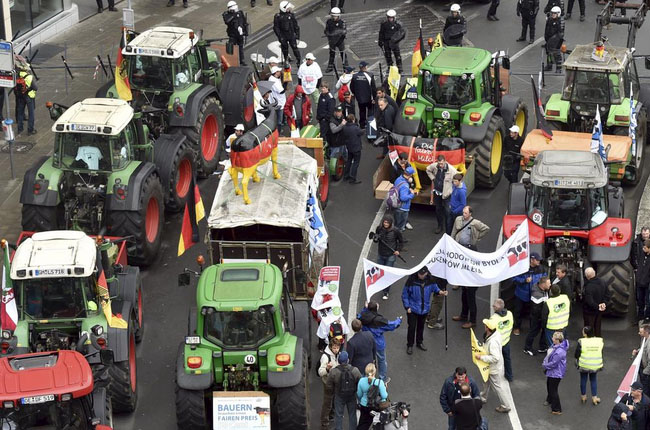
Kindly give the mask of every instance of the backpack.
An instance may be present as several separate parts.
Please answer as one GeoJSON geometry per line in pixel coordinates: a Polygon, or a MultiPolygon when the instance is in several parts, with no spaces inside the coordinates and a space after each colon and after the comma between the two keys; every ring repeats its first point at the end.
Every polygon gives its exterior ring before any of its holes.
{"type": "Polygon", "coordinates": [[[379,388],[379,384],[374,384],[379,380],[375,378],[372,382],[367,392],[367,407],[371,409],[376,411],[380,410],[380,405],[382,401],[382,397],[381,397],[379,388]]]}
{"type": "Polygon", "coordinates": [[[337,394],[345,401],[349,401],[355,398],[357,390],[357,384],[354,376],[352,372],[352,367],[348,365],[338,366],[341,372],[340,380],[339,389],[337,394]]]}
{"type": "Polygon", "coordinates": [[[389,190],[386,198],[386,202],[387,206],[391,209],[397,209],[401,208],[403,203],[399,197],[399,188],[394,184],[389,190]]]}
{"type": "MultiPolygon", "coordinates": [[[[325,353],[321,354],[327,356],[328,362],[329,364],[332,361],[331,356],[328,354],[324,352],[325,353]]],[[[320,366],[320,360],[318,366],[314,366],[316,371],[317,376],[320,366]]]]}
{"type": "Polygon", "coordinates": [[[334,322],[330,324],[329,335],[329,339],[337,338],[342,341],[344,337],[343,328],[341,323],[339,322],[334,322]]]}
{"type": "Polygon", "coordinates": [[[21,76],[18,76],[16,80],[16,91],[20,94],[25,94],[28,92],[28,88],[25,81],[25,78],[21,76]]]}

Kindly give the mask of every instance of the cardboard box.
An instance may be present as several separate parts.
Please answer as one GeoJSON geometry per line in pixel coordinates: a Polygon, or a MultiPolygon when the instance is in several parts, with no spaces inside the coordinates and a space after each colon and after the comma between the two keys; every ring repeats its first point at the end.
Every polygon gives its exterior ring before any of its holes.
{"type": "Polygon", "coordinates": [[[384,180],[376,187],[375,192],[375,198],[377,199],[384,200],[387,196],[388,192],[392,186],[391,182],[387,180],[384,180]]]}

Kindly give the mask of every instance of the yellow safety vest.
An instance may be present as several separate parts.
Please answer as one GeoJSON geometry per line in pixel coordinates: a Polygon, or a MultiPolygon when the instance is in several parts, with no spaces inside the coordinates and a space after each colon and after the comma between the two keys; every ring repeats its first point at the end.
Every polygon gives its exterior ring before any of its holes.
{"type": "MultiPolygon", "coordinates": [[[[29,73],[24,71],[20,71],[19,73],[19,77],[23,78],[25,81],[26,86],[29,88],[32,86],[33,76],[29,73]]],[[[35,98],[36,92],[34,89],[31,89],[27,92],[27,96],[31,98],[35,98]]]]}
{"type": "Polygon", "coordinates": [[[553,298],[549,298],[546,302],[549,312],[546,328],[550,330],[561,330],[568,326],[570,311],[570,301],[567,295],[561,294],[558,296],[553,298]]]}
{"type": "Polygon", "coordinates": [[[511,334],[513,327],[514,320],[513,315],[511,311],[507,311],[506,315],[502,316],[497,313],[493,314],[490,319],[497,323],[497,329],[500,333],[502,337],[502,346],[507,345],[510,339],[511,334]]]}
{"type": "Polygon", "coordinates": [[[592,337],[590,338],[583,338],[577,339],[581,346],[581,354],[578,360],[578,365],[580,369],[596,371],[603,367],[603,363],[602,352],[604,344],[603,339],[599,337],[592,337]]]}

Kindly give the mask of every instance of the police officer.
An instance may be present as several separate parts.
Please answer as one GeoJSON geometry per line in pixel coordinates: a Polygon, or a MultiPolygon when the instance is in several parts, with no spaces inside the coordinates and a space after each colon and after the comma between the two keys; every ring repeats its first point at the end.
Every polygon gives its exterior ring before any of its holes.
{"type": "Polygon", "coordinates": [[[336,106],[336,100],[330,92],[329,89],[329,84],[326,82],[321,82],[320,93],[317,105],[317,120],[319,124],[322,137],[329,143],[331,142],[332,135],[331,135],[329,123],[334,113],[336,106]]]}
{"type": "Polygon", "coordinates": [[[284,63],[288,63],[288,50],[290,45],[296,58],[297,65],[300,66],[301,60],[301,55],[297,45],[297,41],[300,37],[300,29],[296,18],[293,12],[294,5],[286,1],[282,1],[279,8],[280,12],[275,15],[273,29],[280,42],[284,63]]]}
{"type": "MultiPolygon", "coordinates": [[[[581,22],[585,20],[585,0],[578,0],[580,13],[580,20],[581,22]]],[[[571,17],[572,11],[575,1],[576,0],[569,0],[566,14],[565,16],[568,21],[571,17]]],[[[626,15],[626,9],[622,7],[621,11],[621,15],[624,16],[626,15]]]]}
{"type": "Polygon", "coordinates": [[[547,64],[545,70],[550,72],[552,69],[552,64],[555,63],[556,67],[556,73],[561,74],[562,55],[560,50],[564,39],[564,34],[562,22],[560,15],[562,9],[558,6],[554,6],[551,10],[550,17],[547,18],[544,37],[546,42],[547,64]]]}
{"type": "Polygon", "coordinates": [[[372,105],[376,92],[376,86],[373,74],[367,71],[368,62],[361,61],[359,65],[359,72],[353,75],[351,83],[351,91],[357,101],[359,108],[359,124],[362,129],[366,126],[366,119],[369,113],[372,115],[372,105]]]}
{"type": "Polygon", "coordinates": [[[505,139],[504,144],[506,152],[504,159],[504,175],[509,182],[512,183],[518,182],[519,167],[520,161],[519,154],[523,143],[523,139],[520,135],[520,128],[516,125],[512,125],[509,130],[509,134],[505,139]]]}
{"type": "Polygon", "coordinates": [[[23,126],[25,111],[27,107],[28,115],[28,134],[33,135],[37,133],[34,127],[35,115],[35,99],[37,87],[33,76],[30,72],[28,63],[24,60],[19,60],[15,63],[18,70],[18,75],[16,85],[14,92],[16,97],[16,110],[17,134],[23,133],[23,126]]]}
{"type": "Polygon", "coordinates": [[[227,27],[227,34],[229,38],[229,42],[234,45],[235,43],[239,48],[239,62],[241,66],[246,65],[245,60],[244,49],[245,39],[248,35],[248,25],[246,16],[243,12],[238,10],[237,2],[230,0],[227,5],[227,10],[223,14],[223,20],[227,27]]]}
{"type": "Polygon", "coordinates": [[[406,32],[399,21],[396,20],[396,14],[395,10],[391,9],[387,11],[386,20],[381,23],[379,32],[378,41],[379,47],[383,49],[385,58],[388,66],[392,66],[393,64],[392,56],[394,55],[396,64],[400,73],[402,73],[402,61],[399,44],[406,36],[406,32]]]}
{"type": "Polygon", "coordinates": [[[529,28],[529,44],[534,43],[535,33],[535,27],[536,17],[539,10],[539,0],[519,0],[517,4],[517,16],[521,16],[522,24],[521,38],[517,39],[518,42],[526,40],[526,33],[529,28]]]}
{"type": "Polygon", "coordinates": [[[513,380],[512,364],[510,354],[510,345],[509,343],[514,324],[514,320],[512,312],[506,309],[504,301],[501,299],[496,299],[493,305],[494,314],[489,318],[497,324],[497,329],[502,337],[502,353],[504,360],[504,372],[505,378],[510,382],[514,381],[513,380]]]}
{"type": "Polygon", "coordinates": [[[327,20],[324,32],[328,40],[329,48],[329,59],[327,68],[325,72],[328,73],[334,69],[335,53],[336,49],[338,49],[344,66],[348,66],[347,55],[344,54],[345,48],[344,43],[347,31],[345,21],[340,18],[341,11],[337,6],[331,9],[329,20],[327,20]]]}
{"type": "Polygon", "coordinates": [[[446,19],[443,31],[443,37],[445,45],[450,46],[461,46],[462,44],[463,36],[467,31],[466,19],[461,14],[461,9],[459,4],[453,4],[450,8],[450,14],[446,19]],[[454,29],[451,29],[449,33],[447,30],[454,25],[461,26],[454,29]]]}
{"type": "Polygon", "coordinates": [[[566,327],[568,326],[570,315],[570,298],[565,294],[561,294],[561,290],[559,285],[552,285],[550,291],[551,297],[547,300],[542,313],[542,319],[546,321],[545,330],[548,346],[553,345],[552,338],[554,332],[559,331],[566,335],[566,327]]]}

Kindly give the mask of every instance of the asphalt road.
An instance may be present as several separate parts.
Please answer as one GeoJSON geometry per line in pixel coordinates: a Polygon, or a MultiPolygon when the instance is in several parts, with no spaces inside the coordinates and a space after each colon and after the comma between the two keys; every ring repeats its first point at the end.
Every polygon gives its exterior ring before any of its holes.
{"type": "MultiPolygon", "coordinates": [[[[146,335],[138,350],[139,405],[135,414],[116,417],[116,428],[149,429],[175,429],[174,394],[174,370],[177,346],[186,332],[187,311],[195,301],[195,289],[176,287],[176,274],[186,267],[195,267],[194,260],[199,253],[205,253],[205,245],[199,243],[180,258],[175,257],[181,219],[180,215],[168,215],[160,258],[145,274],[146,335]]],[[[542,357],[529,357],[522,353],[524,336],[512,337],[512,351],[515,380],[511,386],[521,424],[526,429],[545,429],[604,428],[617,387],[630,362],[630,352],[638,342],[634,328],[626,320],[608,320],[604,322],[605,353],[605,370],[599,374],[599,394],[604,402],[599,406],[581,405],[579,401],[579,377],[570,360],[565,380],[559,385],[565,413],[561,416],[551,416],[548,408],[541,406],[545,396],[545,380],[540,365],[542,357]]],[[[425,337],[428,353],[416,349],[411,357],[405,353],[406,324],[387,336],[389,375],[393,378],[388,389],[392,400],[409,402],[412,407],[410,422],[412,429],[444,429],[447,421],[439,405],[438,396],[443,381],[459,365],[466,366],[475,378],[479,374],[471,363],[468,332],[450,320],[447,350],[443,331],[426,330],[425,337]]],[[[378,164],[374,157],[379,151],[365,144],[359,174],[362,184],[333,183],[331,187],[329,204],[325,212],[330,236],[330,263],[342,266],[342,302],[347,303],[354,273],[367,233],[381,203],[372,197],[372,175],[378,164]]],[[[485,20],[487,5],[465,4],[462,11],[469,20],[468,38],[474,45],[491,50],[507,50],[513,59],[512,92],[526,99],[532,114],[532,101],[528,74],[537,72],[541,53],[539,43],[531,46],[515,42],[521,25],[514,12],[515,1],[502,1],[497,15],[502,19],[497,24],[485,20]]],[[[381,0],[349,1],[345,9],[350,18],[347,25],[356,36],[347,42],[353,46],[349,60],[354,66],[361,59],[373,63],[380,59],[378,50],[373,46],[379,22],[388,6],[396,7],[400,16],[410,20],[425,11],[424,23],[435,28],[438,19],[446,15],[441,3],[418,1],[402,3],[381,0]]],[[[480,250],[494,250],[507,198],[507,184],[504,179],[494,190],[476,190],[469,199],[476,216],[491,227],[490,234],[480,243],[480,250]]],[[[436,243],[434,214],[431,207],[414,207],[409,218],[415,229],[405,234],[409,240],[406,264],[400,263],[400,267],[411,267],[418,263],[436,243]]],[[[329,10],[322,8],[300,21],[302,36],[308,47],[302,53],[313,51],[324,70],[327,52],[321,32],[329,10]]],[[[581,23],[575,18],[567,23],[568,45],[591,42],[597,5],[589,0],[587,7],[587,20],[581,23]]],[[[319,428],[322,382],[310,371],[312,428],[319,428]]],[[[484,410],[492,429],[511,429],[509,417],[494,412],[497,402],[493,394],[484,410]]],[[[404,313],[399,296],[400,287],[396,285],[389,301],[381,303],[381,312],[391,319],[404,313]]],[[[643,189],[642,185],[634,189],[626,189],[626,215],[635,220],[638,203],[643,189]]],[[[210,207],[218,178],[212,177],[199,183],[206,209],[210,207]]],[[[489,316],[489,287],[478,291],[479,319],[489,316]]],[[[646,25],[637,36],[637,50],[642,53],[650,53],[650,31],[646,25]]],[[[460,291],[452,291],[449,297],[448,316],[457,315],[460,305],[460,291]]],[[[572,317],[569,332],[569,342],[574,344],[582,322],[577,311],[572,317]]],[[[609,39],[624,44],[625,36],[622,28],[614,28],[609,39]]],[[[546,94],[561,87],[561,78],[548,78],[546,94]]],[[[248,51],[265,55],[268,39],[248,51]]],[[[538,37],[543,34],[543,18],[541,13],[538,17],[538,37]]],[[[411,41],[401,46],[406,58],[412,47],[411,41]]],[[[346,309],[348,319],[359,309],[346,309]]],[[[373,245],[369,258],[375,258],[376,249],[373,245]]],[[[409,58],[405,60],[405,69],[411,68],[409,58]]],[[[357,300],[361,307],[366,298],[362,297],[357,300]]],[[[410,31],[409,40],[416,36],[410,31]]],[[[314,344],[314,358],[318,355],[314,344]]]]}

